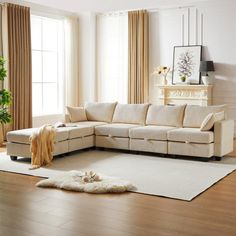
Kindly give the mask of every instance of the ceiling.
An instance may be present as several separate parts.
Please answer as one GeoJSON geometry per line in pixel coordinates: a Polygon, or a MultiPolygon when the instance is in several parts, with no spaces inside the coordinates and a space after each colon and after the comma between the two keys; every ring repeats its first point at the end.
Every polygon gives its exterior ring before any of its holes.
{"type": "MultiPolygon", "coordinates": [[[[195,2],[206,1],[208,0],[25,0],[25,1],[34,3],[63,10],[67,11],[76,12],[82,12],[86,11],[93,12],[99,12],[116,11],[123,10],[140,9],[144,8],[146,9],[163,7],[183,5],[187,5],[195,2]]],[[[212,1],[214,0],[209,0],[212,1]]]]}

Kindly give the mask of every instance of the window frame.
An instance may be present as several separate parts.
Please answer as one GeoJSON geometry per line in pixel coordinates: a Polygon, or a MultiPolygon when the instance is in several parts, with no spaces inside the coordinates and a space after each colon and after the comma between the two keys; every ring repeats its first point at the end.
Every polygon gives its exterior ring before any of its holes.
{"type": "MultiPolygon", "coordinates": [[[[40,14],[35,12],[31,12],[31,20],[34,18],[41,20],[41,46],[40,44],[41,49],[34,49],[32,45],[31,52],[33,56],[33,52],[41,52],[41,81],[39,82],[37,81],[33,82],[33,67],[32,70],[32,88],[34,84],[40,84],[42,88],[40,92],[42,97],[41,102],[42,109],[40,113],[33,113],[33,117],[38,117],[49,116],[60,115],[64,114],[65,98],[65,91],[64,93],[65,82],[65,36],[64,21],[65,17],[63,17],[45,14],[40,14]],[[48,20],[58,20],[58,25],[57,34],[57,49],[55,50],[43,49],[43,39],[44,35],[43,30],[43,19],[48,20]],[[55,53],[57,60],[56,65],[57,63],[57,74],[55,82],[49,81],[44,81],[44,53],[48,53],[55,53]],[[51,113],[45,112],[44,105],[45,103],[43,95],[44,93],[44,84],[56,84],[57,98],[56,96],[57,105],[56,111],[51,113]]],[[[32,96],[32,109],[34,112],[33,105],[34,107],[33,100],[33,93],[32,96]]],[[[31,40],[33,38],[31,34],[31,40]]],[[[32,40],[31,43],[33,45],[32,40]]],[[[32,23],[31,28],[32,30],[32,23]]]]}

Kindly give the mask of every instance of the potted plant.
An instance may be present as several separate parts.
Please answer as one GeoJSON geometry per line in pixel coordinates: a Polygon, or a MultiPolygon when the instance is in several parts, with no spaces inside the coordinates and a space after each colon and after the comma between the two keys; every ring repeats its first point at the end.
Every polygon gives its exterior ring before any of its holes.
{"type": "MultiPolygon", "coordinates": [[[[7,71],[4,66],[6,61],[3,57],[0,57],[0,80],[1,84],[0,93],[0,122],[2,129],[2,137],[4,133],[3,131],[4,129],[4,124],[9,123],[12,121],[12,117],[9,111],[9,105],[10,105],[12,101],[12,97],[10,91],[7,90],[3,88],[4,83],[4,79],[5,79],[7,75],[7,71]]],[[[3,142],[3,136],[1,141],[0,139],[0,142],[3,142]]]]}

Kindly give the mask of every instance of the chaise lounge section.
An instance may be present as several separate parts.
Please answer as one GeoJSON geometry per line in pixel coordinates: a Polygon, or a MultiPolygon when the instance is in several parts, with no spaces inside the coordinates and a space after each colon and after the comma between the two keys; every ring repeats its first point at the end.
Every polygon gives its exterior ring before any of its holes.
{"type": "MultiPolygon", "coordinates": [[[[206,107],[194,105],[182,105],[170,106],[143,104],[92,103],[87,103],[84,108],[80,107],[68,107],[69,117],[67,114],[67,127],[60,128],[56,129],[55,148],[53,155],[57,155],[92,147],[97,147],[135,151],[141,151],[153,153],[170,154],[175,155],[201,157],[208,159],[214,156],[221,157],[230,153],[233,149],[233,138],[234,122],[226,118],[226,106],[223,105],[206,107]]],[[[12,131],[7,134],[7,153],[14,160],[18,156],[27,157],[31,157],[29,136],[33,133],[35,129],[27,129],[23,130],[12,131]]]]}

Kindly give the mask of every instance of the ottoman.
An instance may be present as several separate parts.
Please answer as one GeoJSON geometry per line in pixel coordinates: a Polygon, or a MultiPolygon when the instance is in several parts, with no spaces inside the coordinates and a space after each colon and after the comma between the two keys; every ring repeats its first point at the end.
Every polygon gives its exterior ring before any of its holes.
{"type": "MultiPolygon", "coordinates": [[[[78,125],[80,126],[66,127],[61,127],[56,129],[56,132],[54,144],[54,149],[53,156],[63,154],[77,150],[92,147],[94,146],[94,127],[87,125],[78,125]]],[[[25,129],[7,132],[7,153],[11,158],[12,160],[16,160],[18,156],[21,157],[31,157],[30,146],[30,141],[29,139],[31,135],[37,128],[31,128],[29,129],[25,129]]]]}

